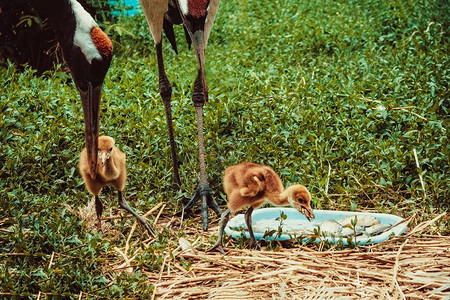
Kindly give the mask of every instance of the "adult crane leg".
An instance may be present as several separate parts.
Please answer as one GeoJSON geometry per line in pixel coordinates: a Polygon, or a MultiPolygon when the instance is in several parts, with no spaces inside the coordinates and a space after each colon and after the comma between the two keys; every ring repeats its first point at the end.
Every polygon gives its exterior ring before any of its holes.
{"type": "MultiPolygon", "coordinates": [[[[193,99],[197,116],[197,122],[199,149],[200,181],[194,196],[182,210],[177,213],[178,215],[185,211],[190,210],[196,201],[201,200],[202,219],[203,227],[206,230],[208,226],[208,207],[211,207],[217,214],[221,215],[221,210],[212,195],[212,192],[207,181],[204,150],[203,125],[203,106],[205,102],[205,87],[206,85],[204,63],[204,49],[203,52],[203,66],[199,71],[194,87],[193,99]]],[[[181,184],[179,175],[177,153],[173,128],[171,108],[171,102],[172,88],[165,72],[162,50],[162,42],[156,44],[157,60],[158,64],[159,84],[160,94],[164,105],[169,136],[169,140],[171,148],[175,188],[178,190],[181,184]]]]}
{"type": "Polygon", "coordinates": [[[196,103],[194,99],[198,98],[198,95],[196,98],[196,89],[198,94],[200,92],[196,88],[197,84],[198,86],[199,77],[197,77],[196,82],[194,86],[194,93],[193,98],[196,112],[197,120],[198,142],[199,160],[200,174],[200,178],[199,183],[197,187],[196,192],[192,199],[183,207],[184,208],[175,214],[180,215],[185,211],[189,211],[197,201],[201,200],[201,209],[203,229],[207,231],[208,225],[208,207],[212,208],[219,216],[222,211],[213,197],[211,188],[210,188],[207,180],[205,158],[204,148],[203,125],[203,103],[200,105],[196,103]]]}
{"type": "Polygon", "coordinates": [[[174,187],[177,191],[181,185],[179,174],[178,166],[177,151],[174,137],[174,133],[172,120],[171,103],[172,88],[170,83],[166,75],[164,66],[162,50],[162,41],[156,44],[157,60],[158,65],[159,85],[160,94],[163,101],[165,112],[170,144],[171,150],[172,159],[173,167],[174,183],[174,187]]]}
{"type": "Polygon", "coordinates": [[[208,89],[206,80],[205,63],[205,45],[203,35],[203,31],[196,31],[192,36],[195,50],[199,67],[198,73],[194,85],[194,89],[192,99],[195,107],[197,119],[198,143],[199,158],[200,178],[199,183],[194,196],[178,214],[179,214],[183,211],[189,211],[196,201],[201,200],[201,209],[203,228],[206,231],[208,227],[208,207],[214,210],[219,216],[221,214],[221,210],[217,203],[214,199],[207,180],[205,160],[203,126],[203,107],[208,98],[208,89]]]}
{"type": "Polygon", "coordinates": [[[207,89],[204,65],[204,53],[209,35],[220,0],[201,1],[191,0],[176,1],[168,0],[139,0],[148,23],[154,40],[156,45],[158,64],[160,92],[165,108],[172,154],[175,186],[180,186],[180,181],[178,173],[178,161],[176,155],[176,147],[173,135],[173,130],[170,103],[170,99],[172,90],[165,73],[162,55],[162,31],[164,30],[172,45],[174,45],[174,34],[171,25],[182,23],[189,36],[189,40],[193,42],[199,63],[199,75],[196,80],[194,89],[193,98],[197,114],[197,122],[199,146],[200,178],[200,182],[194,196],[184,209],[176,214],[181,214],[184,210],[189,210],[199,198],[202,202],[202,214],[203,228],[207,229],[208,218],[207,214],[209,205],[216,212],[220,214],[221,210],[213,198],[207,180],[204,155],[203,136],[203,105],[207,100],[207,89]]]}

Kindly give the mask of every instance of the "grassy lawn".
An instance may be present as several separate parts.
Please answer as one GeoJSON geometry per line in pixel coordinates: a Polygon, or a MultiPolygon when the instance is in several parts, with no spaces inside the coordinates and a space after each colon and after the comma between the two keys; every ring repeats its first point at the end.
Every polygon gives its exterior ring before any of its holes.
{"type": "MultiPolygon", "coordinates": [[[[413,225],[450,210],[449,182],[450,38],[450,6],[447,0],[329,1],[251,1],[223,0],[207,48],[207,74],[210,98],[204,109],[207,168],[210,184],[219,203],[225,207],[225,198],[221,182],[223,170],[228,166],[246,160],[270,165],[279,173],[285,185],[301,182],[311,191],[315,208],[386,212],[406,217],[416,214],[413,225]]],[[[10,62],[2,62],[0,69],[0,229],[0,292],[5,295],[16,293],[35,300],[40,292],[77,298],[81,290],[93,297],[115,298],[152,295],[152,287],[140,270],[159,271],[167,249],[175,248],[179,237],[185,237],[192,242],[202,235],[207,237],[200,250],[205,250],[216,240],[216,226],[204,234],[197,219],[186,219],[175,227],[155,224],[159,238],[149,243],[139,227],[132,233],[133,219],[127,215],[112,220],[111,235],[103,238],[79,212],[91,200],[78,171],[78,156],[85,144],[81,102],[69,75],[61,71],[61,66],[38,77],[31,68],[19,73],[10,62]],[[141,251],[136,259],[136,273],[112,272],[108,262],[118,255],[114,248],[125,248],[131,233],[141,251]],[[198,228],[197,234],[189,234],[177,228],[198,228]]],[[[181,164],[182,192],[173,192],[170,151],[162,102],[159,95],[155,50],[145,17],[122,17],[117,24],[106,24],[106,30],[114,42],[115,56],[105,81],[99,133],[113,136],[119,148],[127,154],[128,180],[125,195],[138,211],[146,212],[163,201],[166,205],[163,213],[170,221],[170,215],[181,207],[179,200],[193,195],[198,179],[196,121],[191,96],[197,66],[193,51],[187,48],[182,28],[177,28],[179,56],[174,54],[167,40],[164,45],[166,71],[173,88],[172,104],[176,137],[181,164]]],[[[118,216],[116,194],[112,189],[105,189],[106,216],[118,216]]],[[[448,217],[435,224],[430,233],[448,235],[450,228],[448,217]]],[[[153,223],[156,213],[148,217],[153,223]]],[[[232,247],[245,247],[243,242],[232,247]]]]}

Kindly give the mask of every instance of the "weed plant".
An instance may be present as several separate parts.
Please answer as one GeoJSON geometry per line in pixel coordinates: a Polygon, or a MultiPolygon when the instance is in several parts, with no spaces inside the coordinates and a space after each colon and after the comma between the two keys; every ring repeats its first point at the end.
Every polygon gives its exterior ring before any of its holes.
{"type": "MultiPolygon", "coordinates": [[[[349,210],[373,210],[407,216],[418,212],[419,221],[449,209],[449,116],[450,57],[449,4],[447,0],[285,1],[251,1],[223,0],[207,48],[207,74],[210,98],[204,112],[207,165],[210,184],[221,204],[225,204],[221,182],[223,170],[228,166],[246,160],[270,165],[279,173],[285,185],[302,183],[312,192],[315,208],[349,210]]],[[[132,275],[125,272],[113,276],[104,271],[113,248],[124,246],[133,218],[126,218],[115,226],[124,236],[111,242],[91,230],[72,212],[85,205],[90,197],[85,190],[77,168],[79,154],[84,145],[84,130],[81,103],[70,76],[63,72],[60,65],[38,77],[31,68],[19,73],[11,62],[3,61],[0,70],[0,247],[0,293],[34,299],[41,292],[48,296],[75,298],[83,291],[94,297],[112,298],[143,297],[151,295],[152,287],[138,269],[159,270],[164,249],[178,240],[164,230],[154,244],[135,260],[140,264],[132,275]]],[[[167,74],[173,85],[172,105],[177,144],[181,162],[182,192],[175,194],[172,188],[171,161],[162,102],[158,93],[157,67],[153,42],[144,16],[122,17],[106,28],[114,43],[115,55],[105,81],[99,133],[113,136],[119,146],[127,155],[129,177],[125,194],[139,211],[147,211],[161,201],[167,202],[166,212],[170,213],[181,207],[177,200],[193,193],[198,180],[196,121],[191,95],[197,67],[193,50],[187,49],[182,28],[177,28],[179,55],[175,55],[164,39],[164,52],[167,74]]],[[[106,207],[115,207],[116,201],[112,192],[105,190],[106,207]]],[[[448,235],[449,223],[445,221],[436,225],[436,231],[448,235]]]]}

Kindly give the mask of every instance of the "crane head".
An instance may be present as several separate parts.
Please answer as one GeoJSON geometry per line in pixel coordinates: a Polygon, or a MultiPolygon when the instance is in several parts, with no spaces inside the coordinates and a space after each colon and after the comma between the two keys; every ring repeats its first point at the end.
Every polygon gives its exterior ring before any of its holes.
{"type": "Polygon", "coordinates": [[[100,136],[98,139],[98,156],[101,160],[101,163],[102,167],[105,167],[106,163],[107,160],[110,159],[113,154],[114,146],[115,142],[113,138],[108,136],[100,136]]]}
{"type": "Polygon", "coordinates": [[[102,85],[106,74],[111,62],[112,56],[112,42],[108,37],[100,28],[92,17],[77,0],[31,0],[32,4],[37,10],[41,16],[47,18],[53,26],[58,41],[61,47],[65,61],[71,73],[82,100],[85,128],[85,135],[88,161],[90,169],[90,177],[95,180],[97,173],[97,162],[99,117],[102,85]]]}
{"type": "Polygon", "coordinates": [[[84,44],[79,41],[79,46],[74,46],[71,53],[69,66],[82,101],[85,129],[85,137],[89,167],[92,179],[95,179],[98,172],[97,165],[98,139],[99,137],[99,123],[101,96],[103,82],[110,65],[112,57],[112,44],[110,40],[107,36],[98,26],[94,26],[90,31],[89,35],[84,38],[90,38],[90,44],[84,44]],[[89,49],[89,45],[93,45],[96,49],[89,49]]]}
{"type": "Polygon", "coordinates": [[[310,205],[311,197],[309,192],[304,185],[294,185],[287,188],[286,191],[288,194],[288,198],[289,204],[305,216],[309,221],[315,218],[314,214],[310,205]]]}

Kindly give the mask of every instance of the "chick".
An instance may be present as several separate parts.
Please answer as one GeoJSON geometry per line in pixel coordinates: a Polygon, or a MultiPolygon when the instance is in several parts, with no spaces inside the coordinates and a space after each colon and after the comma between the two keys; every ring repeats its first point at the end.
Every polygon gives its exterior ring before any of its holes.
{"type": "Polygon", "coordinates": [[[91,176],[91,170],[88,161],[87,148],[83,149],[80,155],[80,162],[79,166],[82,177],[88,191],[95,196],[95,206],[98,220],[97,227],[99,232],[101,229],[101,217],[103,209],[103,205],[99,197],[101,191],[104,186],[112,185],[118,192],[118,196],[119,206],[129,212],[139,220],[140,222],[153,237],[156,237],[155,232],[146,219],[139,215],[131,209],[128,203],[123,196],[122,192],[124,189],[126,181],[126,155],[115,146],[115,142],[113,138],[108,136],[100,136],[98,140],[98,152],[99,160],[97,160],[97,168],[98,172],[96,176],[91,176]]]}
{"type": "Polygon", "coordinates": [[[251,224],[251,215],[254,209],[267,202],[277,206],[283,206],[290,205],[296,209],[301,213],[309,220],[314,219],[314,214],[310,205],[311,195],[305,186],[297,184],[284,189],[281,181],[279,177],[273,169],[267,166],[249,162],[244,162],[228,167],[225,171],[223,180],[224,190],[227,195],[228,205],[228,209],[222,214],[219,232],[219,237],[216,243],[209,251],[218,250],[224,253],[222,245],[222,237],[231,212],[235,212],[245,207],[249,207],[245,215],[245,219],[251,239],[252,245],[256,245],[256,241],[251,224]]]}

